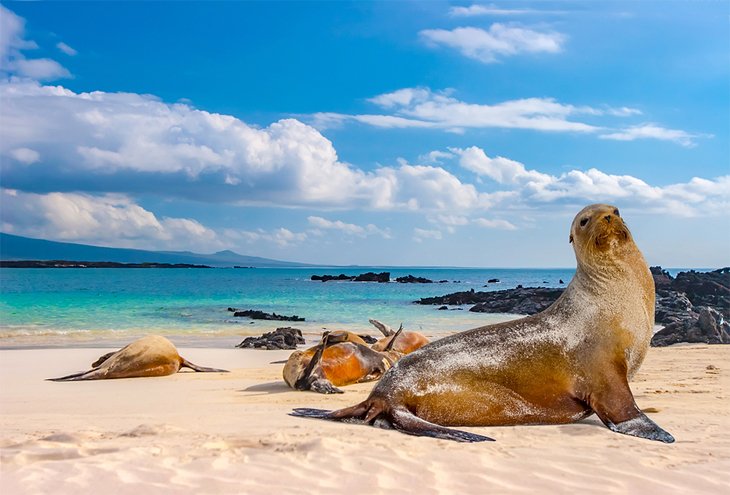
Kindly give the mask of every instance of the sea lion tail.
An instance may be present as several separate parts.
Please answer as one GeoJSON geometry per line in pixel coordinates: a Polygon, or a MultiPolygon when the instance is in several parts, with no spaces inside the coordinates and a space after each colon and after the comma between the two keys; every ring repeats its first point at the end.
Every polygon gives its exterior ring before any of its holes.
{"type": "Polygon", "coordinates": [[[222,369],[212,368],[199,366],[194,364],[187,360],[181,357],[181,367],[186,367],[192,369],[197,372],[229,372],[228,370],[222,369]]]}

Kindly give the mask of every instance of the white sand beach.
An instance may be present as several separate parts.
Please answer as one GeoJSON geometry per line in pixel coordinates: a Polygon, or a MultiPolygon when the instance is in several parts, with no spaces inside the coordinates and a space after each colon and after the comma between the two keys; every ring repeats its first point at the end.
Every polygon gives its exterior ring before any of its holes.
{"type": "Polygon", "coordinates": [[[82,370],[107,349],[0,350],[0,442],[1,452],[0,491],[4,494],[123,494],[234,493],[257,494],[288,493],[580,493],[705,494],[730,492],[730,346],[689,345],[652,349],[632,385],[639,406],[678,440],[669,445],[612,433],[594,416],[573,425],[487,428],[469,429],[496,438],[496,442],[467,444],[417,437],[371,427],[297,418],[286,415],[295,407],[340,408],[364,399],[373,384],[346,387],[346,394],[331,396],[291,391],[280,378],[282,365],[268,363],[287,358],[289,351],[183,348],[180,354],[200,365],[230,368],[231,374],[182,373],[167,377],[60,383],[43,380],[82,370]]]}

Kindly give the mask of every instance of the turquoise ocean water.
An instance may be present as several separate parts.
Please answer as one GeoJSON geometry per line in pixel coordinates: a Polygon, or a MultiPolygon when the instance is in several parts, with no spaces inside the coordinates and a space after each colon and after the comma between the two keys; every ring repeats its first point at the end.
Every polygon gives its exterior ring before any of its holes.
{"type": "Polygon", "coordinates": [[[0,269],[0,347],[47,347],[79,345],[118,345],[143,334],[157,333],[169,336],[176,344],[229,347],[248,335],[259,335],[280,326],[297,326],[312,340],[325,328],[375,332],[367,318],[376,318],[396,328],[402,321],[406,329],[422,331],[432,337],[504,320],[508,316],[471,313],[466,310],[438,311],[435,306],[422,306],[411,303],[416,299],[459,291],[509,289],[518,285],[558,287],[560,278],[567,284],[573,275],[573,269],[470,269],[357,267],[351,268],[202,269],[0,269]],[[391,271],[391,279],[409,274],[447,283],[421,284],[342,282],[319,282],[309,280],[312,274],[359,274],[368,271],[391,271]],[[307,319],[304,323],[258,321],[233,317],[227,307],[259,310],[287,315],[295,314],[307,319]],[[485,285],[492,278],[500,279],[500,283],[485,285]]]}

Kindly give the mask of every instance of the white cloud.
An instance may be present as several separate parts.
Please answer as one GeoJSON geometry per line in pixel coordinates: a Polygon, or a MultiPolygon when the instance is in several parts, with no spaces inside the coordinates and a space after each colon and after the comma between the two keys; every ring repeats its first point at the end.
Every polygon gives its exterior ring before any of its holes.
{"type": "Polygon", "coordinates": [[[493,4],[488,5],[474,4],[470,6],[458,6],[449,8],[449,14],[453,17],[471,17],[488,15],[495,16],[514,16],[538,14],[556,14],[565,13],[565,11],[525,9],[507,9],[501,8],[493,4]]]}
{"type": "Polygon", "coordinates": [[[488,198],[440,167],[401,163],[367,172],[340,161],[332,144],[314,128],[293,119],[283,119],[264,128],[253,127],[232,116],[209,113],[184,104],[167,104],[151,96],[126,93],[76,93],[59,86],[45,86],[29,81],[0,82],[0,97],[3,102],[0,124],[3,137],[0,147],[4,183],[9,187],[33,191],[37,182],[52,183],[60,190],[79,190],[174,196],[206,201],[285,206],[306,206],[412,210],[417,208],[428,210],[481,207],[488,198]],[[30,167],[21,167],[12,159],[13,149],[29,148],[39,154],[40,160],[30,167]]]}
{"type": "Polygon", "coordinates": [[[680,130],[669,129],[653,124],[643,124],[641,125],[633,126],[620,131],[600,135],[600,139],[607,139],[623,141],[633,141],[639,139],[653,139],[671,141],[675,142],[685,147],[692,147],[696,146],[695,138],[712,137],[704,134],[693,134],[680,130]]]}
{"type": "Polygon", "coordinates": [[[163,247],[178,249],[208,250],[223,247],[223,243],[215,232],[192,219],[159,217],[136,204],[127,197],[120,195],[93,196],[75,193],[59,193],[37,194],[1,189],[2,205],[2,228],[15,234],[41,238],[104,245],[152,249],[163,247]]]}
{"type": "Polygon", "coordinates": [[[33,59],[26,58],[25,51],[37,49],[38,45],[31,40],[25,40],[25,20],[0,4],[0,75],[28,78],[36,80],[51,80],[71,77],[69,71],[56,61],[46,58],[33,59]]]}
{"type": "Polygon", "coordinates": [[[421,242],[426,239],[441,240],[443,237],[442,232],[438,230],[433,230],[417,228],[413,228],[413,240],[416,242],[421,242]]]}
{"type": "Polygon", "coordinates": [[[449,150],[459,156],[459,165],[466,169],[493,180],[497,183],[512,189],[490,194],[494,209],[504,208],[508,209],[525,208],[552,203],[620,202],[624,205],[648,211],[683,216],[712,215],[717,214],[725,207],[730,206],[730,176],[722,176],[713,180],[694,178],[688,182],[660,187],[651,185],[634,176],[608,174],[594,168],[585,171],[572,170],[556,176],[528,169],[520,162],[500,157],[490,158],[478,146],[465,149],[453,148],[449,150]]]}
{"type": "Polygon", "coordinates": [[[453,90],[435,91],[425,88],[406,88],[374,97],[370,101],[395,114],[393,115],[370,115],[366,114],[352,115],[330,113],[314,115],[315,125],[329,126],[333,122],[341,123],[351,120],[378,127],[389,128],[437,128],[461,131],[465,128],[504,128],[559,132],[596,132],[602,128],[589,124],[568,119],[572,116],[586,114],[596,116],[602,115],[613,110],[609,107],[602,109],[560,103],[551,98],[528,98],[504,101],[493,105],[464,102],[452,96],[453,90]]]}
{"type": "Polygon", "coordinates": [[[488,30],[472,27],[459,27],[452,30],[438,29],[429,29],[419,32],[420,36],[429,44],[435,46],[441,45],[455,49],[465,56],[487,64],[497,62],[501,57],[512,56],[525,53],[560,53],[566,40],[566,35],[555,32],[541,32],[518,26],[495,23],[488,30]]]}
{"type": "Polygon", "coordinates": [[[511,223],[505,220],[497,219],[493,219],[477,218],[473,220],[472,219],[472,223],[480,227],[486,228],[506,230],[516,230],[517,228],[511,223]]]}
{"type": "Polygon", "coordinates": [[[309,216],[308,221],[310,224],[317,228],[328,230],[337,230],[349,235],[364,237],[376,234],[387,239],[392,238],[388,229],[383,230],[373,224],[369,224],[363,227],[359,225],[343,222],[339,220],[332,221],[318,216],[309,216]]]}
{"type": "Polygon", "coordinates": [[[27,148],[15,148],[8,151],[9,156],[21,163],[26,164],[31,164],[39,161],[40,157],[39,153],[34,150],[27,148]]]}
{"type": "Polygon", "coordinates": [[[77,50],[71,47],[67,44],[63,42],[59,42],[55,45],[59,50],[65,54],[70,56],[74,56],[78,54],[77,50]]]}
{"type": "Polygon", "coordinates": [[[479,175],[486,176],[501,184],[512,184],[528,182],[545,182],[551,179],[548,175],[532,170],[528,171],[522,163],[507,158],[501,157],[489,158],[481,148],[473,146],[466,149],[453,148],[449,150],[460,156],[459,163],[462,167],[472,171],[479,175]]]}

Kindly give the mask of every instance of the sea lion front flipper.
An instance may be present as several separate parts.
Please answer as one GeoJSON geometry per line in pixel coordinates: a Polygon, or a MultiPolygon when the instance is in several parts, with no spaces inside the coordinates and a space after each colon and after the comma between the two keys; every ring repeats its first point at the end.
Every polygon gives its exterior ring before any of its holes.
{"type": "Polygon", "coordinates": [[[91,365],[92,368],[96,368],[102,365],[108,359],[119,351],[115,351],[105,354],[99,358],[93,363],[91,365]]]}
{"type": "Polygon", "coordinates": [[[294,384],[294,389],[303,391],[311,389],[312,384],[323,377],[320,374],[322,370],[320,365],[323,354],[329,339],[329,332],[326,332],[323,336],[321,343],[317,347],[315,352],[302,374],[299,376],[294,384]]]}
{"type": "Polygon", "coordinates": [[[318,378],[310,382],[309,386],[309,390],[319,393],[326,394],[340,394],[345,392],[335,386],[328,380],[324,378],[318,378]]]}
{"type": "Polygon", "coordinates": [[[181,367],[186,367],[192,369],[197,372],[229,372],[228,370],[205,367],[202,367],[194,364],[181,357],[181,367]]]}
{"type": "Polygon", "coordinates": [[[619,373],[615,366],[608,369],[616,371],[602,381],[601,386],[595,391],[590,394],[589,405],[605,425],[612,431],[624,434],[672,444],[675,440],[671,434],[661,428],[644,414],[637,406],[627,380],[625,373],[619,373]]]}
{"type": "Polygon", "coordinates": [[[666,443],[673,443],[675,440],[672,435],[660,427],[650,419],[643,413],[640,413],[637,417],[617,424],[612,424],[606,423],[609,429],[616,432],[647,439],[659,441],[666,443]]]}

